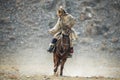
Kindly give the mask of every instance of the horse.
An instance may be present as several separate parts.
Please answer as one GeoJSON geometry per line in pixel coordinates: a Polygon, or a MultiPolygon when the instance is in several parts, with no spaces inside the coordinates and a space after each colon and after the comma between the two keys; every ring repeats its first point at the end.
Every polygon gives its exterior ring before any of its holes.
{"type": "Polygon", "coordinates": [[[54,75],[56,75],[59,65],[60,67],[60,76],[64,75],[63,74],[63,71],[64,65],[68,57],[70,50],[70,40],[69,35],[67,35],[61,34],[61,35],[56,44],[55,49],[53,53],[54,67],[54,75]]]}

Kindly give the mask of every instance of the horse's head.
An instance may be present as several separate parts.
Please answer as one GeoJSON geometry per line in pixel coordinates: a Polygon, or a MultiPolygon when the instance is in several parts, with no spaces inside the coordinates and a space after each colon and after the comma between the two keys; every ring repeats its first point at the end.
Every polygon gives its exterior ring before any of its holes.
{"type": "Polygon", "coordinates": [[[63,53],[68,53],[68,52],[70,48],[70,36],[69,38],[70,32],[72,30],[65,28],[64,30],[64,27],[61,33],[61,35],[56,46],[57,47],[56,51],[57,49],[58,53],[65,54],[63,53]]]}
{"type": "Polygon", "coordinates": [[[63,52],[65,52],[69,50],[70,46],[70,40],[69,35],[66,35],[62,34],[61,43],[61,47],[63,50],[63,52]]]}

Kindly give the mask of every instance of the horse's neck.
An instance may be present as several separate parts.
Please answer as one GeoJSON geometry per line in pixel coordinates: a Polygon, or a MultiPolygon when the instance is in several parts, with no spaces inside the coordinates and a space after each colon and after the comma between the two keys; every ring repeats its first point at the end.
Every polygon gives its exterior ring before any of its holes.
{"type": "Polygon", "coordinates": [[[55,46],[59,47],[63,47],[63,45],[66,44],[70,45],[70,41],[69,36],[65,35],[62,35],[58,40],[57,45],[55,46]],[[64,44],[64,41],[63,40],[65,39],[66,40],[64,44]]]}

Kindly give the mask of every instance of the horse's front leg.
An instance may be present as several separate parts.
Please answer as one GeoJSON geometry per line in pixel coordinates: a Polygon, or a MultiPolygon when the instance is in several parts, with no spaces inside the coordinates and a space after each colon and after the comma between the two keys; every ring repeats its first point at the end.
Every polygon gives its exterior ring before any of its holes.
{"type": "Polygon", "coordinates": [[[54,76],[56,74],[58,67],[60,63],[60,61],[58,57],[55,57],[54,62],[54,76]]]}
{"type": "Polygon", "coordinates": [[[60,74],[61,77],[63,75],[63,71],[64,65],[67,59],[63,59],[61,63],[60,74]]]}
{"type": "Polygon", "coordinates": [[[57,72],[58,67],[60,63],[60,61],[58,60],[55,65],[54,68],[54,72],[57,72]]]}

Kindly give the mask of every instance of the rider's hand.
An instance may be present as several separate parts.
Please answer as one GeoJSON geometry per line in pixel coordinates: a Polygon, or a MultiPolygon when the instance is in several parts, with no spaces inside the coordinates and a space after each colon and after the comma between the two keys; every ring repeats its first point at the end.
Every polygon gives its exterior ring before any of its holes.
{"type": "Polygon", "coordinates": [[[55,29],[54,31],[54,29],[51,29],[47,31],[51,34],[54,34],[55,29]]]}

